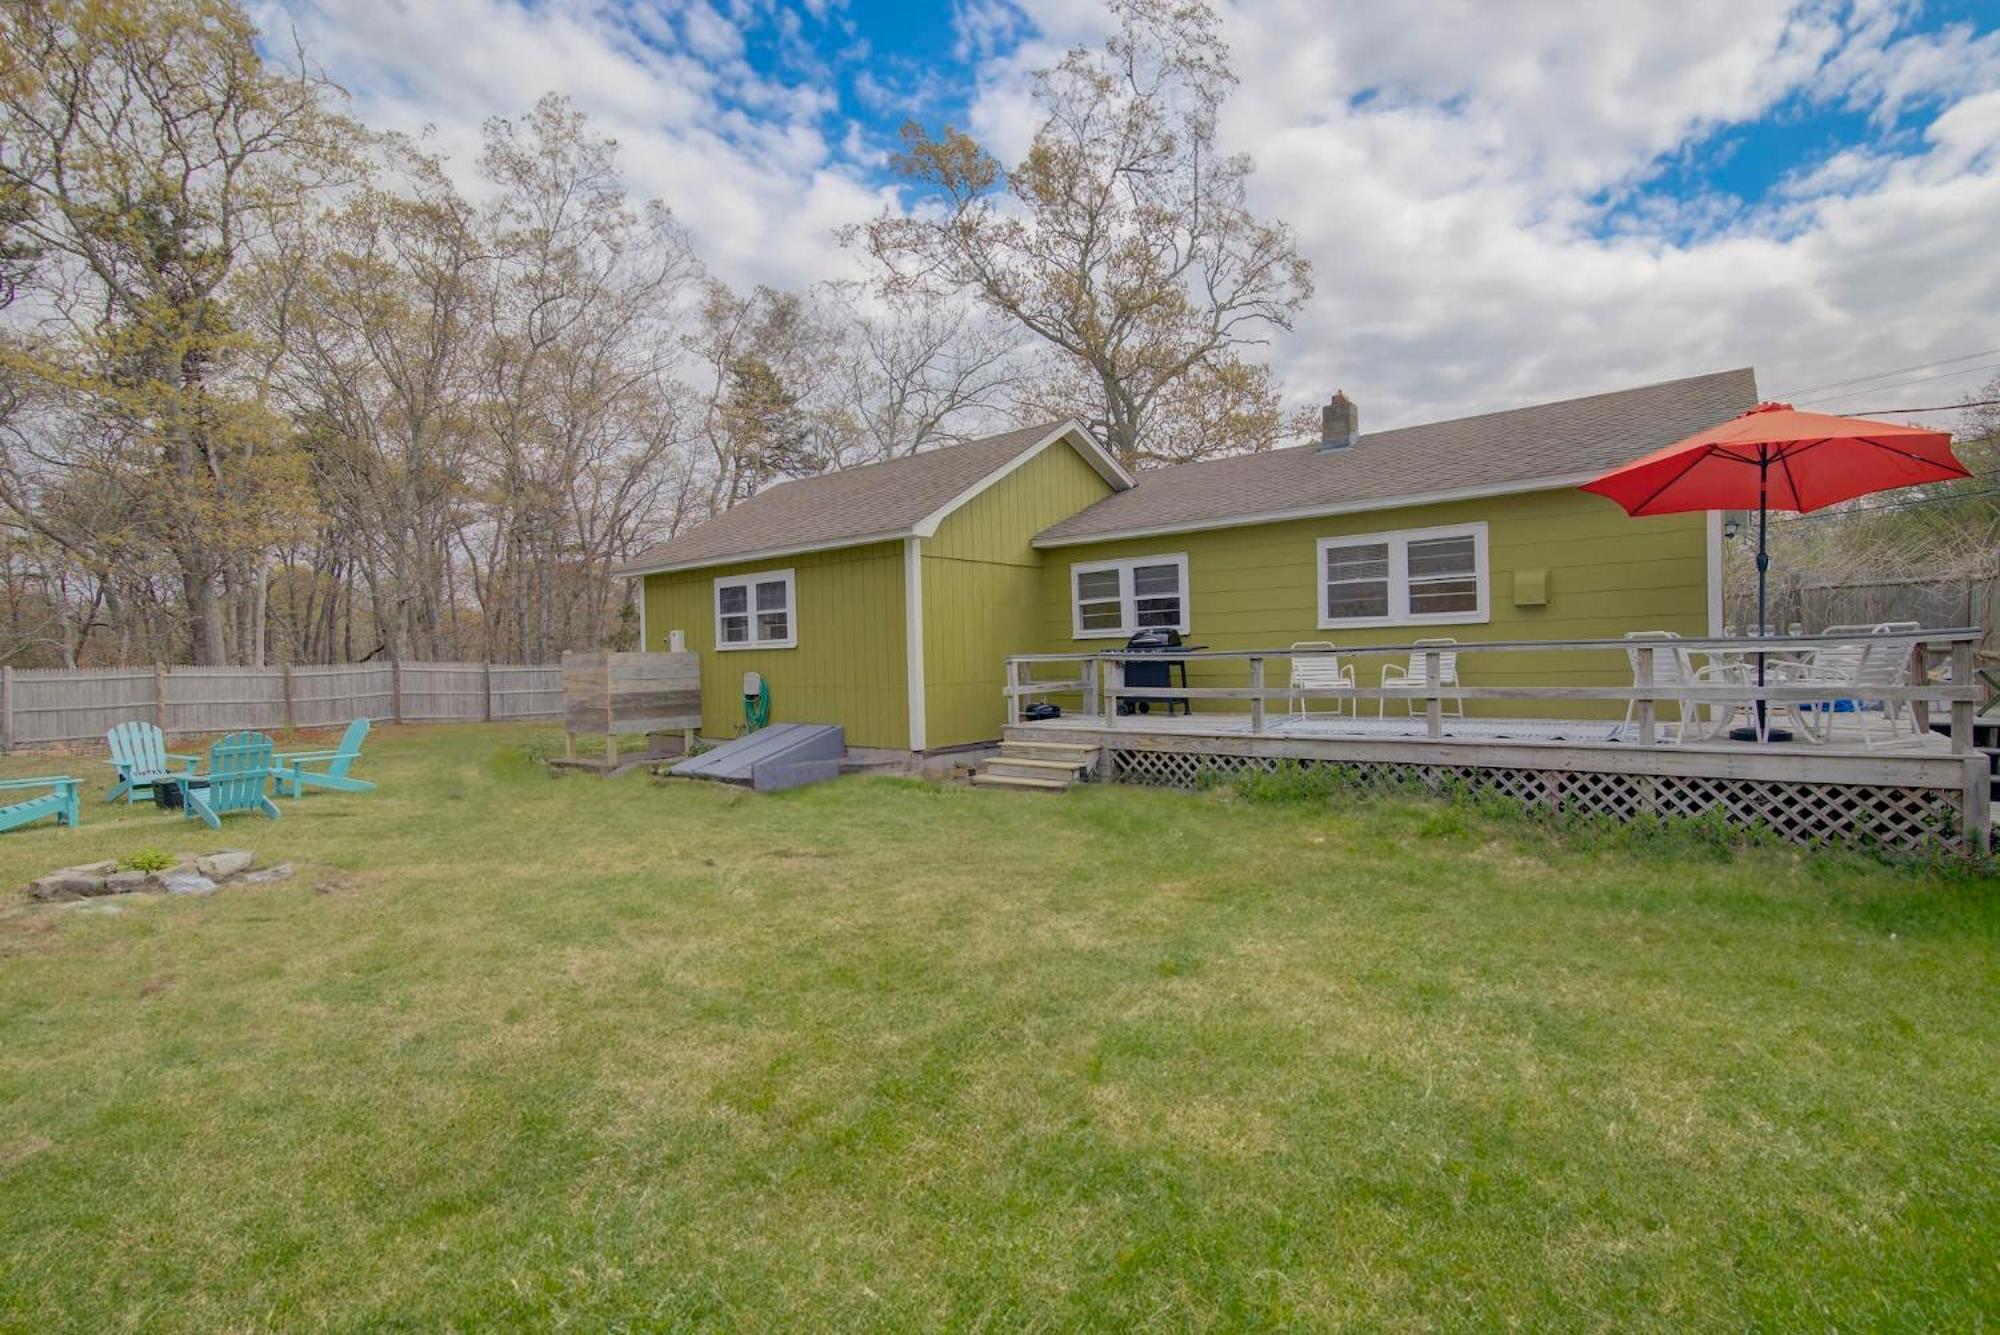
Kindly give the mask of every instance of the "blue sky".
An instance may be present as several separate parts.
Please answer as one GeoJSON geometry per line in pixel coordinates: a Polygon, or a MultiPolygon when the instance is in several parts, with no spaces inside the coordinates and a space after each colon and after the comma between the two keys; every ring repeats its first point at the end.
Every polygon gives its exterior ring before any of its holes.
{"type": "MultiPolygon", "coordinates": [[[[1318,272],[1318,291],[1297,327],[1264,350],[1290,396],[1303,403],[1345,386],[1378,426],[1748,363],[1775,393],[2000,346],[2000,37],[1996,5],[1895,0],[1714,0],[1576,5],[1486,0],[1385,6],[1376,0],[1242,0],[1219,7],[1242,83],[1223,120],[1224,140],[1257,159],[1253,203],[1289,224],[1318,272]]],[[[618,139],[634,188],[674,207],[723,281],[798,286],[856,271],[836,229],[908,203],[883,165],[902,120],[960,124],[1010,161],[1034,132],[1028,76],[1074,42],[1095,42],[1110,24],[1101,0],[810,0],[676,0],[628,5],[572,0],[264,0],[266,30],[295,29],[373,123],[433,131],[435,143],[469,163],[482,118],[521,110],[547,89],[566,92],[618,139]]],[[[1988,357],[1922,385],[1926,402],[1956,398],[1999,370],[1988,357]]]]}

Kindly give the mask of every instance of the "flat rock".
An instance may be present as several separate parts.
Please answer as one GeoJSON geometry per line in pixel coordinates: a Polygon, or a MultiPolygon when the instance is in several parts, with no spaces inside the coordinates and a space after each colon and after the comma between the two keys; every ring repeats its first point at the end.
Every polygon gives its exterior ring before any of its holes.
{"type": "Polygon", "coordinates": [[[233,884],[242,885],[259,885],[272,883],[288,879],[296,873],[293,864],[281,863],[267,868],[246,872],[236,877],[233,884]]]}
{"type": "Polygon", "coordinates": [[[123,914],[126,910],[122,905],[102,900],[81,900],[59,905],[61,909],[85,913],[114,916],[123,914]]]}
{"type": "Polygon", "coordinates": [[[178,895],[204,895],[212,893],[219,888],[215,881],[206,876],[194,873],[175,872],[161,878],[161,884],[167,893],[178,895]]]}
{"type": "Polygon", "coordinates": [[[195,863],[196,870],[200,875],[218,880],[225,879],[249,870],[254,865],[254,854],[246,850],[223,850],[198,858],[195,863]]]}
{"type": "Polygon", "coordinates": [[[119,871],[105,878],[105,894],[114,894],[134,893],[145,890],[154,884],[154,873],[141,870],[119,871]]]}
{"type": "MultiPolygon", "coordinates": [[[[28,891],[31,898],[42,900],[72,899],[105,893],[107,873],[94,871],[84,868],[67,868],[36,879],[29,884],[28,891]]],[[[109,866],[115,871],[115,862],[109,866]]]]}

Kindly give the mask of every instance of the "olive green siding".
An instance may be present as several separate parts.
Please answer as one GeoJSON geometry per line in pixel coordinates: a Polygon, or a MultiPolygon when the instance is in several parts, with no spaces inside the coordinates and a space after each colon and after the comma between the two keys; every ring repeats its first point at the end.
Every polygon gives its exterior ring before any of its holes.
{"type": "Polygon", "coordinates": [[[1004,725],[1004,660],[1008,655],[1027,651],[1038,641],[1043,620],[1043,557],[1029,544],[1036,533],[1104,498],[1111,486],[1073,449],[1059,443],[1041,452],[945,519],[934,536],[922,542],[922,568],[927,749],[936,749],[998,739],[1004,725]]]}
{"type": "MultiPolygon", "coordinates": [[[[1043,579],[1043,625],[1036,647],[1047,652],[1114,647],[1119,640],[1073,638],[1070,565],[1105,559],[1186,553],[1188,561],[1190,641],[1217,649],[1282,648],[1300,640],[1329,640],[1338,645],[1405,643],[1417,637],[1451,637],[1462,641],[1617,637],[1637,629],[1669,630],[1692,636],[1709,632],[1707,518],[1698,514],[1632,519],[1611,502],[1570,489],[1047,549],[1043,579]],[[1322,630],[1318,624],[1318,539],[1479,522],[1488,524],[1490,620],[1484,623],[1322,630]],[[1546,570],[1546,606],[1518,607],[1513,603],[1516,572],[1546,570]]],[[[1590,655],[1528,652],[1465,657],[1460,674],[1467,685],[1628,685],[1630,668],[1621,652],[1590,655]]],[[[1483,712],[1505,714],[1574,713],[1576,706],[1507,700],[1483,712]]],[[[1245,667],[1234,663],[1213,668],[1204,680],[1213,685],[1245,685],[1245,667]]],[[[1359,685],[1378,686],[1384,658],[1355,660],[1359,685]]],[[[1281,661],[1270,664],[1268,686],[1283,688],[1288,666],[1281,661]]],[[[1198,662],[1189,683],[1204,684],[1198,662]]]]}
{"type": "Polygon", "coordinates": [[[770,685],[772,721],[840,723],[851,746],[903,749],[909,746],[905,637],[903,545],[890,542],[645,577],[646,650],[665,651],[671,629],[686,631],[688,647],[701,655],[704,735],[722,738],[735,736],[742,724],[741,678],[746,671],[759,671],[770,685]],[[713,581],[719,577],[784,569],[795,571],[796,648],[716,651],[713,581]]]}

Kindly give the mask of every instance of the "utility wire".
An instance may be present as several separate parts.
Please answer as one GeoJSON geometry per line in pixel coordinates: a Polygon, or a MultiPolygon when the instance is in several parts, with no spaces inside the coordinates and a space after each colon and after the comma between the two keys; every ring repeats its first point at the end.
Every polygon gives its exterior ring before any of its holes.
{"type": "MultiPolygon", "coordinates": [[[[1775,523],[1784,524],[1819,521],[1875,513],[1893,512],[1939,504],[1958,503],[2000,495],[2000,486],[1983,486],[1975,488],[1951,491],[1940,494],[1844,508],[1832,507],[1805,514],[1783,513],[1770,516],[1775,523]]],[[[2000,478],[2000,470],[1972,472],[1969,477],[1958,481],[1992,481],[2000,478]]]]}
{"type": "Polygon", "coordinates": [[[1881,513],[1889,513],[1918,509],[1941,504],[1954,504],[2000,496],[2000,488],[1982,488],[1946,495],[1844,509],[1828,509],[1807,514],[1795,514],[1770,517],[1775,525],[1797,524],[1881,513]]]}
{"type": "Polygon", "coordinates": [[[1898,388],[1992,370],[2000,367],[2000,361],[1987,365],[1962,368],[1958,370],[1926,376],[1830,395],[1822,395],[1795,401],[1805,403],[1821,403],[1868,395],[1898,388]]]}
{"type": "Polygon", "coordinates": [[[1871,416],[1898,413],[1920,413],[1946,411],[1967,408],[2000,405],[2000,399],[1964,401],[1950,404],[1916,407],[1874,408],[1845,410],[1845,415],[1860,416],[1871,416]]]}
{"type": "Polygon", "coordinates": [[[1858,377],[1789,390],[1774,397],[1781,399],[1793,399],[1798,396],[1815,394],[1819,392],[1872,381],[1906,373],[1973,360],[1985,356],[2000,355],[2000,348],[1986,350],[1909,366],[1858,377]]]}

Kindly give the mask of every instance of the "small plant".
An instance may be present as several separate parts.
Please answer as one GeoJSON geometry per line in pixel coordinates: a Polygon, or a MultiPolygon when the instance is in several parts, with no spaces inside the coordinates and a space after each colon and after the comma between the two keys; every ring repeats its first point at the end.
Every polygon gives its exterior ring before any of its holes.
{"type": "Polygon", "coordinates": [[[131,853],[120,860],[120,869],[127,871],[152,872],[164,870],[175,865],[175,859],[169,854],[155,848],[145,848],[131,853]]]}

